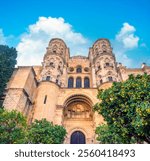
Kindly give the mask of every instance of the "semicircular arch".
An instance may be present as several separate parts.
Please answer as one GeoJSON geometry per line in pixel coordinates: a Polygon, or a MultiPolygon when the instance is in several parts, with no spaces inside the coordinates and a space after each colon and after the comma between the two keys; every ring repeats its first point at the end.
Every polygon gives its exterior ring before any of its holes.
{"type": "Polygon", "coordinates": [[[86,103],[90,106],[93,106],[93,103],[91,99],[87,96],[83,94],[74,94],[65,99],[63,106],[65,107],[74,102],[82,102],[86,103]]]}

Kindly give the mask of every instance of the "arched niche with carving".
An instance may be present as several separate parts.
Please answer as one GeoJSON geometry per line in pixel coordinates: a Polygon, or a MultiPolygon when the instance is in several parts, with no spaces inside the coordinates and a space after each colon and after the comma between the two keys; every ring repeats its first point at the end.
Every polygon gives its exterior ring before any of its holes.
{"type": "Polygon", "coordinates": [[[108,58],[107,56],[104,60],[103,64],[104,68],[110,68],[110,69],[114,68],[114,59],[110,57],[108,58]]]}
{"type": "Polygon", "coordinates": [[[70,104],[69,105],[66,109],[65,107],[64,114],[64,118],[67,119],[87,119],[92,120],[92,112],[91,108],[87,103],[78,101],[79,102],[73,102],[70,104]]]}
{"type": "Polygon", "coordinates": [[[119,79],[118,74],[113,70],[109,70],[111,71],[106,71],[102,73],[101,72],[97,72],[96,79],[97,86],[98,86],[106,82],[110,82],[119,81],[119,79]]]}
{"type": "Polygon", "coordinates": [[[102,57],[100,57],[96,59],[95,62],[95,68],[96,72],[102,70],[103,59],[105,58],[102,57]]]}
{"type": "Polygon", "coordinates": [[[75,95],[71,96],[65,101],[64,106],[63,115],[64,113],[64,118],[65,120],[72,119],[83,119],[92,120],[93,118],[93,113],[92,108],[93,104],[91,100],[87,97],[83,95],[75,95]]]}

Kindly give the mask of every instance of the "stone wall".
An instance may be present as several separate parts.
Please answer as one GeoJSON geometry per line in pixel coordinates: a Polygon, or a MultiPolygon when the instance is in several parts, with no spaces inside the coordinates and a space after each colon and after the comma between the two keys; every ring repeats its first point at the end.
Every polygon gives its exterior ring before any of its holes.
{"type": "Polygon", "coordinates": [[[32,105],[34,102],[35,97],[36,95],[36,91],[37,83],[35,78],[35,74],[33,68],[31,67],[20,67],[16,69],[15,70],[7,86],[6,92],[6,96],[3,105],[6,109],[10,110],[14,109],[19,111],[26,115],[29,115],[30,110],[31,112],[32,105]]]}
{"type": "Polygon", "coordinates": [[[37,96],[35,100],[35,102],[34,109],[35,109],[34,113],[33,120],[37,119],[39,120],[43,118],[45,118],[49,121],[54,122],[55,114],[55,113],[57,102],[59,90],[59,86],[52,82],[45,82],[47,81],[43,82],[45,81],[41,82],[40,83],[37,89],[37,96]]]}

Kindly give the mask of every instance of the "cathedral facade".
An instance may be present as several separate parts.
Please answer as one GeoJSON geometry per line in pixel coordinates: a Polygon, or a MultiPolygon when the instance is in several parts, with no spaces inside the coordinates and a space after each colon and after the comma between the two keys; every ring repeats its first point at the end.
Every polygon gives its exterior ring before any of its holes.
{"type": "Polygon", "coordinates": [[[127,80],[129,74],[141,74],[146,73],[150,74],[150,67],[142,63],[142,67],[134,69],[128,68],[117,62],[110,43],[108,39],[98,39],[89,50],[88,57],[82,56],[76,56],[70,57],[69,49],[63,40],[56,38],[50,41],[49,43],[41,66],[20,66],[15,69],[11,78],[7,85],[6,91],[6,95],[3,106],[9,110],[15,109],[23,113],[28,118],[28,122],[31,123],[36,119],[40,120],[45,117],[47,120],[59,125],[63,125],[67,131],[67,135],[65,139],[64,143],[96,143],[95,128],[104,122],[103,117],[93,111],[93,106],[99,101],[97,98],[98,88],[104,89],[109,88],[112,84],[112,82],[118,82],[127,80]]]}

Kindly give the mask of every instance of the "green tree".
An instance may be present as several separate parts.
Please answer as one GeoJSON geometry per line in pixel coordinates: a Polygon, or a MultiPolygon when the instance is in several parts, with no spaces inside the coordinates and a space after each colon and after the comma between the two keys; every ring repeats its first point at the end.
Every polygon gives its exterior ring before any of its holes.
{"type": "Polygon", "coordinates": [[[28,135],[28,139],[29,143],[36,144],[59,144],[63,143],[66,133],[66,129],[65,131],[64,127],[58,125],[54,125],[50,122],[49,122],[45,119],[43,119],[39,121],[37,120],[34,121],[36,122],[33,122],[29,128],[28,135]]]}
{"type": "Polygon", "coordinates": [[[98,136],[97,138],[100,142],[105,143],[136,143],[134,142],[141,143],[145,141],[145,142],[150,143],[150,75],[145,74],[143,75],[139,75],[135,76],[131,75],[130,74],[129,79],[124,82],[114,82],[111,88],[104,90],[99,90],[98,97],[101,101],[95,105],[94,109],[100,114],[104,117],[104,119],[107,123],[107,125],[105,124],[96,128],[96,133],[98,136]]]}
{"type": "Polygon", "coordinates": [[[10,49],[8,46],[4,45],[0,45],[0,107],[2,104],[2,99],[4,90],[6,86],[6,84],[11,76],[14,69],[16,63],[17,53],[16,49],[12,47],[10,49]]]}
{"type": "Polygon", "coordinates": [[[4,109],[0,108],[0,144],[22,144],[26,142],[26,130],[27,128],[26,119],[21,113],[14,110],[10,112],[4,109]]]}
{"type": "Polygon", "coordinates": [[[130,136],[131,135],[125,135],[123,134],[124,130],[123,132],[124,128],[123,130],[117,128],[116,126],[112,125],[102,124],[102,125],[96,128],[97,140],[101,142],[99,143],[106,144],[104,143],[109,144],[118,144],[120,143],[125,144],[136,143],[136,142],[135,138],[130,136]]]}

